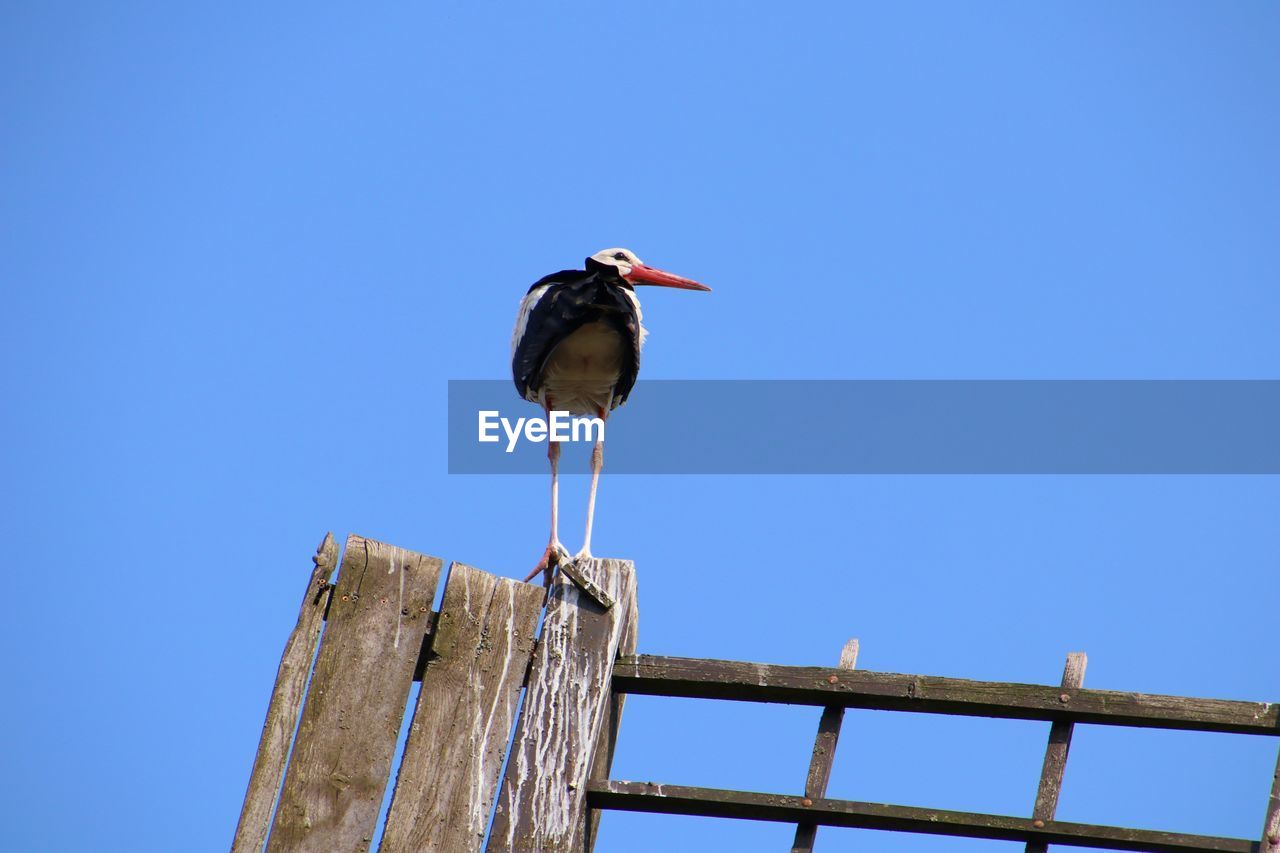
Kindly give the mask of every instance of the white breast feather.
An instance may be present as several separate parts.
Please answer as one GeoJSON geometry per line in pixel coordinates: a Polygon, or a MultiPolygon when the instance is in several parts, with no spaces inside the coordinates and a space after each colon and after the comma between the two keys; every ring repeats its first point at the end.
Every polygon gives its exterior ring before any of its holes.
{"type": "Polygon", "coordinates": [[[626,344],[617,330],[602,322],[584,324],[560,342],[548,358],[542,377],[538,402],[546,405],[549,399],[556,409],[567,410],[575,414],[595,415],[599,409],[607,412],[615,406],[613,391],[620,379],[626,344]]]}

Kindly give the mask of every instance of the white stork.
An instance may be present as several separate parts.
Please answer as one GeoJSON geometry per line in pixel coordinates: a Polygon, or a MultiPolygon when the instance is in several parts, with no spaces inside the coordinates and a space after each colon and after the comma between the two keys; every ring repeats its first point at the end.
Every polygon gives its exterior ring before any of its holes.
{"type": "MultiPolygon", "coordinates": [[[[606,419],[612,410],[624,404],[635,382],[646,332],[634,286],[653,285],[709,292],[703,284],[644,265],[634,253],[621,247],[601,250],[585,260],[585,270],[564,270],[535,281],[521,302],[512,339],[512,367],[514,383],[522,397],[541,406],[545,412],[560,411],[606,419]]],[[[551,468],[551,531],[546,551],[526,581],[543,571],[545,582],[550,584],[552,568],[570,557],[558,538],[558,442],[548,440],[548,456],[551,468]]],[[[591,539],[598,482],[603,458],[601,441],[597,438],[591,456],[591,478],[584,543],[574,560],[591,557],[591,539]]]]}

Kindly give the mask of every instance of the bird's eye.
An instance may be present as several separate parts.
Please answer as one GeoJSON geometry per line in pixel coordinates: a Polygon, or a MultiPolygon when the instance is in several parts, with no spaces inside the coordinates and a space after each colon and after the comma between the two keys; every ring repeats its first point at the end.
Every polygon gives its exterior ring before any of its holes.
{"type": "Polygon", "coordinates": [[[616,252],[613,257],[615,260],[624,261],[627,259],[625,254],[621,252],[616,252]]]}

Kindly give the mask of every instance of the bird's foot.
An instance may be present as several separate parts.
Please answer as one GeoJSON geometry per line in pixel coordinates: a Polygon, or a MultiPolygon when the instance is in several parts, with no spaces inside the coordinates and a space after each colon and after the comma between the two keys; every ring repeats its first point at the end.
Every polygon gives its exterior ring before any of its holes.
{"type": "Polygon", "coordinates": [[[595,559],[588,546],[584,545],[580,551],[572,557],[573,562],[577,564],[595,559]]]}
{"type": "Polygon", "coordinates": [[[523,581],[527,583],[542,572],[544,586],[550,587],[555,567],[570,559],[567,549],[557,540],[552,540],[548,545],[537,565],[523,581]]]}

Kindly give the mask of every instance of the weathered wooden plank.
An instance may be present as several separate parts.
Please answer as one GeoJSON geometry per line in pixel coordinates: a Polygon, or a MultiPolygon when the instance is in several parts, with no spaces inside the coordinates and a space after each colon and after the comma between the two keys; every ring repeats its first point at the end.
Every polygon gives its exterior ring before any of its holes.
{"type": "Polygon", "coordinates": [[[442,561],[354,535],[348,538],[296,741],[267,848],[271,851],[367,851],[377,822],[424,629],[440,575],[442,561]]]}
{"type": "Polygon", "coordinates": [[[844,672],[837,669],[783,666],[756,663],[640,655],[619,660],[615,666],[613,689],[627,693],[862,708],[1002,718],[1023,719],[1280,736],[1280,704],[1156,695],[1012,683],[1006,683],[864,671],[844,672]]]}
{"type": "MultiPolygon", "coordinates": [[[[598,781],[607,780],[611,771],[626,694],[609,691],[610,695],[604,709],[605,713],[596,744],[589,779],[598,781]]],[[[624,622],[617,652],[619,656],[635,654],[638,641],[638,598],[634,594],[629,600],[629,607],[624,616],[624,622]]],[[[602,811],[588,807],[585,811],[586,826],[583,830],[586,850],[590,853],[594,849],[602,811]]],[[[613,606],[597,597],[597,601],[608,608],[613,606]]]]}
{"type": "MultiPolygon", "coordinates": [[[[1073,731],[1074,723],[1067,721],[1054,721],[1051,726],[1037,793],[1033,809],[1033,820],[1050,821],[1055,816],[1073,731]]],[[[1077,689],[1082,687],[1088,657],[1083,653],[1068,653],[1061,682],[1062,688],[1077,689]]],[[[1047,845],[1039,840],[1026,843],[1025,853],[1047,853],[1047,845]]]]}
{"type": "Polygon", "coordinates": [[[584,844],[586,785],[610,701],[610,678],[635,594],[634,567],[629,561],[597,559],[578,567],[617,604],[608,610],[559,572],[550,589],[541,637],[533,659],[525,699],[497,804],[487,849],[491,851],[535,850],[548,852],[580,850],[584,844]]]}
{"type": "Polygon", "coordinates": [[[233,853],[260,851],[268,833],[277,795],[284,775],[286,762],[303,704],[304,693],[318,643],[331,590],[328,580],[337,564],[338,547],[331,533],[327,533],[313,556],[314,567],[307,584],[296,624],[284,647],[240,817],[232,844],[233,853]]]}
{"type": "Polygon", "coordinates": [[[1271,788],[1263,831],[1259,848],[1259,853],[1280,853],[1280,755],[1278,755],[1271,788]]]}
{"type": "MultiPolygon", "coordinates": [[[[845,709],[839,706],[825,706],[820,718],[805,787],[805,799],[825,799],[845,709]]],[[[815,845],[818,825],[811,821],[798,824],[791,853],[810,853],[815,845]]],[[[855,670],[859,647],[858,639],[849,639],[842,650],[838,665],[840,670],[855,670]]]]}
{"type": "Polygon", "coordinates": [[[380,849],[388,851],[475,851],[481,848],[534,641],[546,591],[541,587],[498,577],[456,562],[451,567],[423,678],[380,849]]]}
{"type": "Polygon", "coordinates": [[[614,780],[589,783],[589,798],[595,807],[634,811],[785,822],[811,821],[823,825],[1014,841],[1034,841],[1094,848],[1171,853],[1253,853],[1256,843],[1242,839],[1202,836],[1086,824],[1048,821],[1037,827],[1032,819],[830,799],[809,800],[796,796],[700,788],[614,780]]]}
{"type": "Polygon", "coordinates": [[[581,572],[576,561],[569,560],[559,564],[559,569],[584,592],[593,598],[607,610],[615,605],[614,600],[587,575],[581,572]]]}

